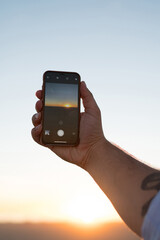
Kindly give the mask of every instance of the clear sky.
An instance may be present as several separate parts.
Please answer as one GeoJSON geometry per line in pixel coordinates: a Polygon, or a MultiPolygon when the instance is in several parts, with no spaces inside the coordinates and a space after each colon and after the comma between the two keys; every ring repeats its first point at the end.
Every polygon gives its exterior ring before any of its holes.
{"type": "Polygon", "coordinates": [[[60,70],[78,72],[94,95],[101,110],[104,132],[107,139],[116,143],[141,160],[152,166],[160,168],[160,66],[160,1],[138,0],[131,1],[125,0],[41,0],[29,1],[20,0],[9,1],[0,0],[0,53],[1,65],[0,69],[1,85],[0,103],[1,101],[0,151],[0,221],[62,221],[67,220],[97,221],[119,219],[110,202],[88,174],[78,167],[65,162],[48,150],[33,142],[30,132],[32,127],[31,118],[35,111],[35,91],[42,87],[42,75],[47,70],[60,70]]]}

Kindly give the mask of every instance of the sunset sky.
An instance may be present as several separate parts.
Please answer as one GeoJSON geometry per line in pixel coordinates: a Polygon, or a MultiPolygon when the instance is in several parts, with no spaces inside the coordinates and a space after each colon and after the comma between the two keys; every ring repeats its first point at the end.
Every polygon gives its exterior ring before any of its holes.
{"type": "Polygon", "coordinates": [[[0,222],[9,221],[15,222],[24,221],[68,221],[86,223],[119,220],[120,219],[109,200],[95,183],[88,173],[78,167],[63,161],[50,151],[35,143],[31,137],[32,124],[31,119],[35,111],[36,98],[35,93],[42,85],[42,75],[47,70],[56,70],[78,72],[93,94],[101,110],[104,134],[108,140],[114,142],[141,160],[152,166],[160,168],[160,77],[160,1],[137,0],[133,1],[123,0],[47,0],[31,1],[9,0],[0,2],[0,22],[1,36],[0,40],[1,52],[1,65],[0,69],[1,83],[1,89],[0,100],[1,104],[0,149],[0,222]]]}
{"type": "Polygon", "coordinates": [[[57,106],[62,107],[66,106],[77,107],[78,105],[78,84],[64,84],[50,83],[46,83],[45,92],[45,106],[57,106]]]}

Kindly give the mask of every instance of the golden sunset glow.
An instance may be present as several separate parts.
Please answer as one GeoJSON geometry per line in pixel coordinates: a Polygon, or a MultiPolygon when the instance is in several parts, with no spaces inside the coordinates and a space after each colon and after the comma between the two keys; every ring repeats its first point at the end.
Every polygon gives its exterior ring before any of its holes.
{"type": "Polygon", "coordinates": [[[68,108],[73,107],[77,107],[77,104],[71,103],[73,104],[64,102],[58,103],[56,103],[48,101],[45,103],[45,106],[52,107],[63,107],[68,108]]]}
{"type": "Polygon", "coordinates": [[[64,107],[68,108],[72,107],[71,104],[65,104],[64,107]]]}
{"type": "Polygon", "coordinates": [[[107,201],[106,201],[105,205],[101,198],[98,198],[92,195],[88,195],[84,194],[85,195],[78,195],[72,198],[72,201],[69,203],[68,208],[68,216],[71,220],[72,221],[83,224],[98,224],[98,223],[106,221],[106,217],[113,218],[114,218],[113,214],[113,210],[111,206],[108,205],[108,209],[107,210],[108,212],[106,216],[106,212],[103,210],[107,208],[106,207],[107,201]]]}

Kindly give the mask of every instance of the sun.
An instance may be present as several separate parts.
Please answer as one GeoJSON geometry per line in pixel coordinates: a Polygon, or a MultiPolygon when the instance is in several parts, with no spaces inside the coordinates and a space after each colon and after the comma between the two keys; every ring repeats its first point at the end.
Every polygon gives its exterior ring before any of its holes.
{"type": "Polygon", "coordinates": [[[64,103],[64,107],[68,108],[71,107],[71,104],[67,104],[69,103],[65,104],[64,103]]]}
{"type": "Polygon", "coordinates": [[[93,223],[95,220],[95,214],[93,214],[93,210],[91,205],[89,205],[89,199],[84,199],[84,198],[82,195],[81,197],[73,199],[72,204],[69,205],[68,208],[69,217],[75,222],[89,224],[93,223]],[[90,206],[88,207],[86,209],[86,206],[90,206]]]}
{"type": "Polygon", "coordinates": [[[72,200],[68,206],[68,213],[69,219],[75,223],[76,222],[77,223],[90,225],[97,224],[101,222],[104,222],[106,218],[105,209],[105,207],[102,200],[97,197],[87,194],[89,195],[85,194],[84,195],[80,195],[76,196],[73,197],[72,200]]]}

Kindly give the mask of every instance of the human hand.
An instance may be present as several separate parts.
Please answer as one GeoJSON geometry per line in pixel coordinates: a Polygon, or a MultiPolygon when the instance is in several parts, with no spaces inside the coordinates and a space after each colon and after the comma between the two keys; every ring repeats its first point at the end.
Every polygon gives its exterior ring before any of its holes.
{"type": "Polygon", "coordinates": [[[71,163],[73,163],[85,169],[86,162],[89,161],[91,155],[94,151],[98,151],[99,146],[105,141],[102,128],[101,119],[101,115],[100,110],[92,94],[86,86],[85,82],[81,82],[80,89],[80,93],[83,103],[85,111],[81,113],[80,118],[80,143],[76,146],[46,146],[42,143],[41,139],[42,125],[42,90],[37,91],[36,96],[40,100],[36,102],[36,107],[37,113],[33,115],[32,120],[34,127],[31,133],[34,140],[35,141],[43,146],[47,147],[51,150],[61,158],[71,163]]]}

